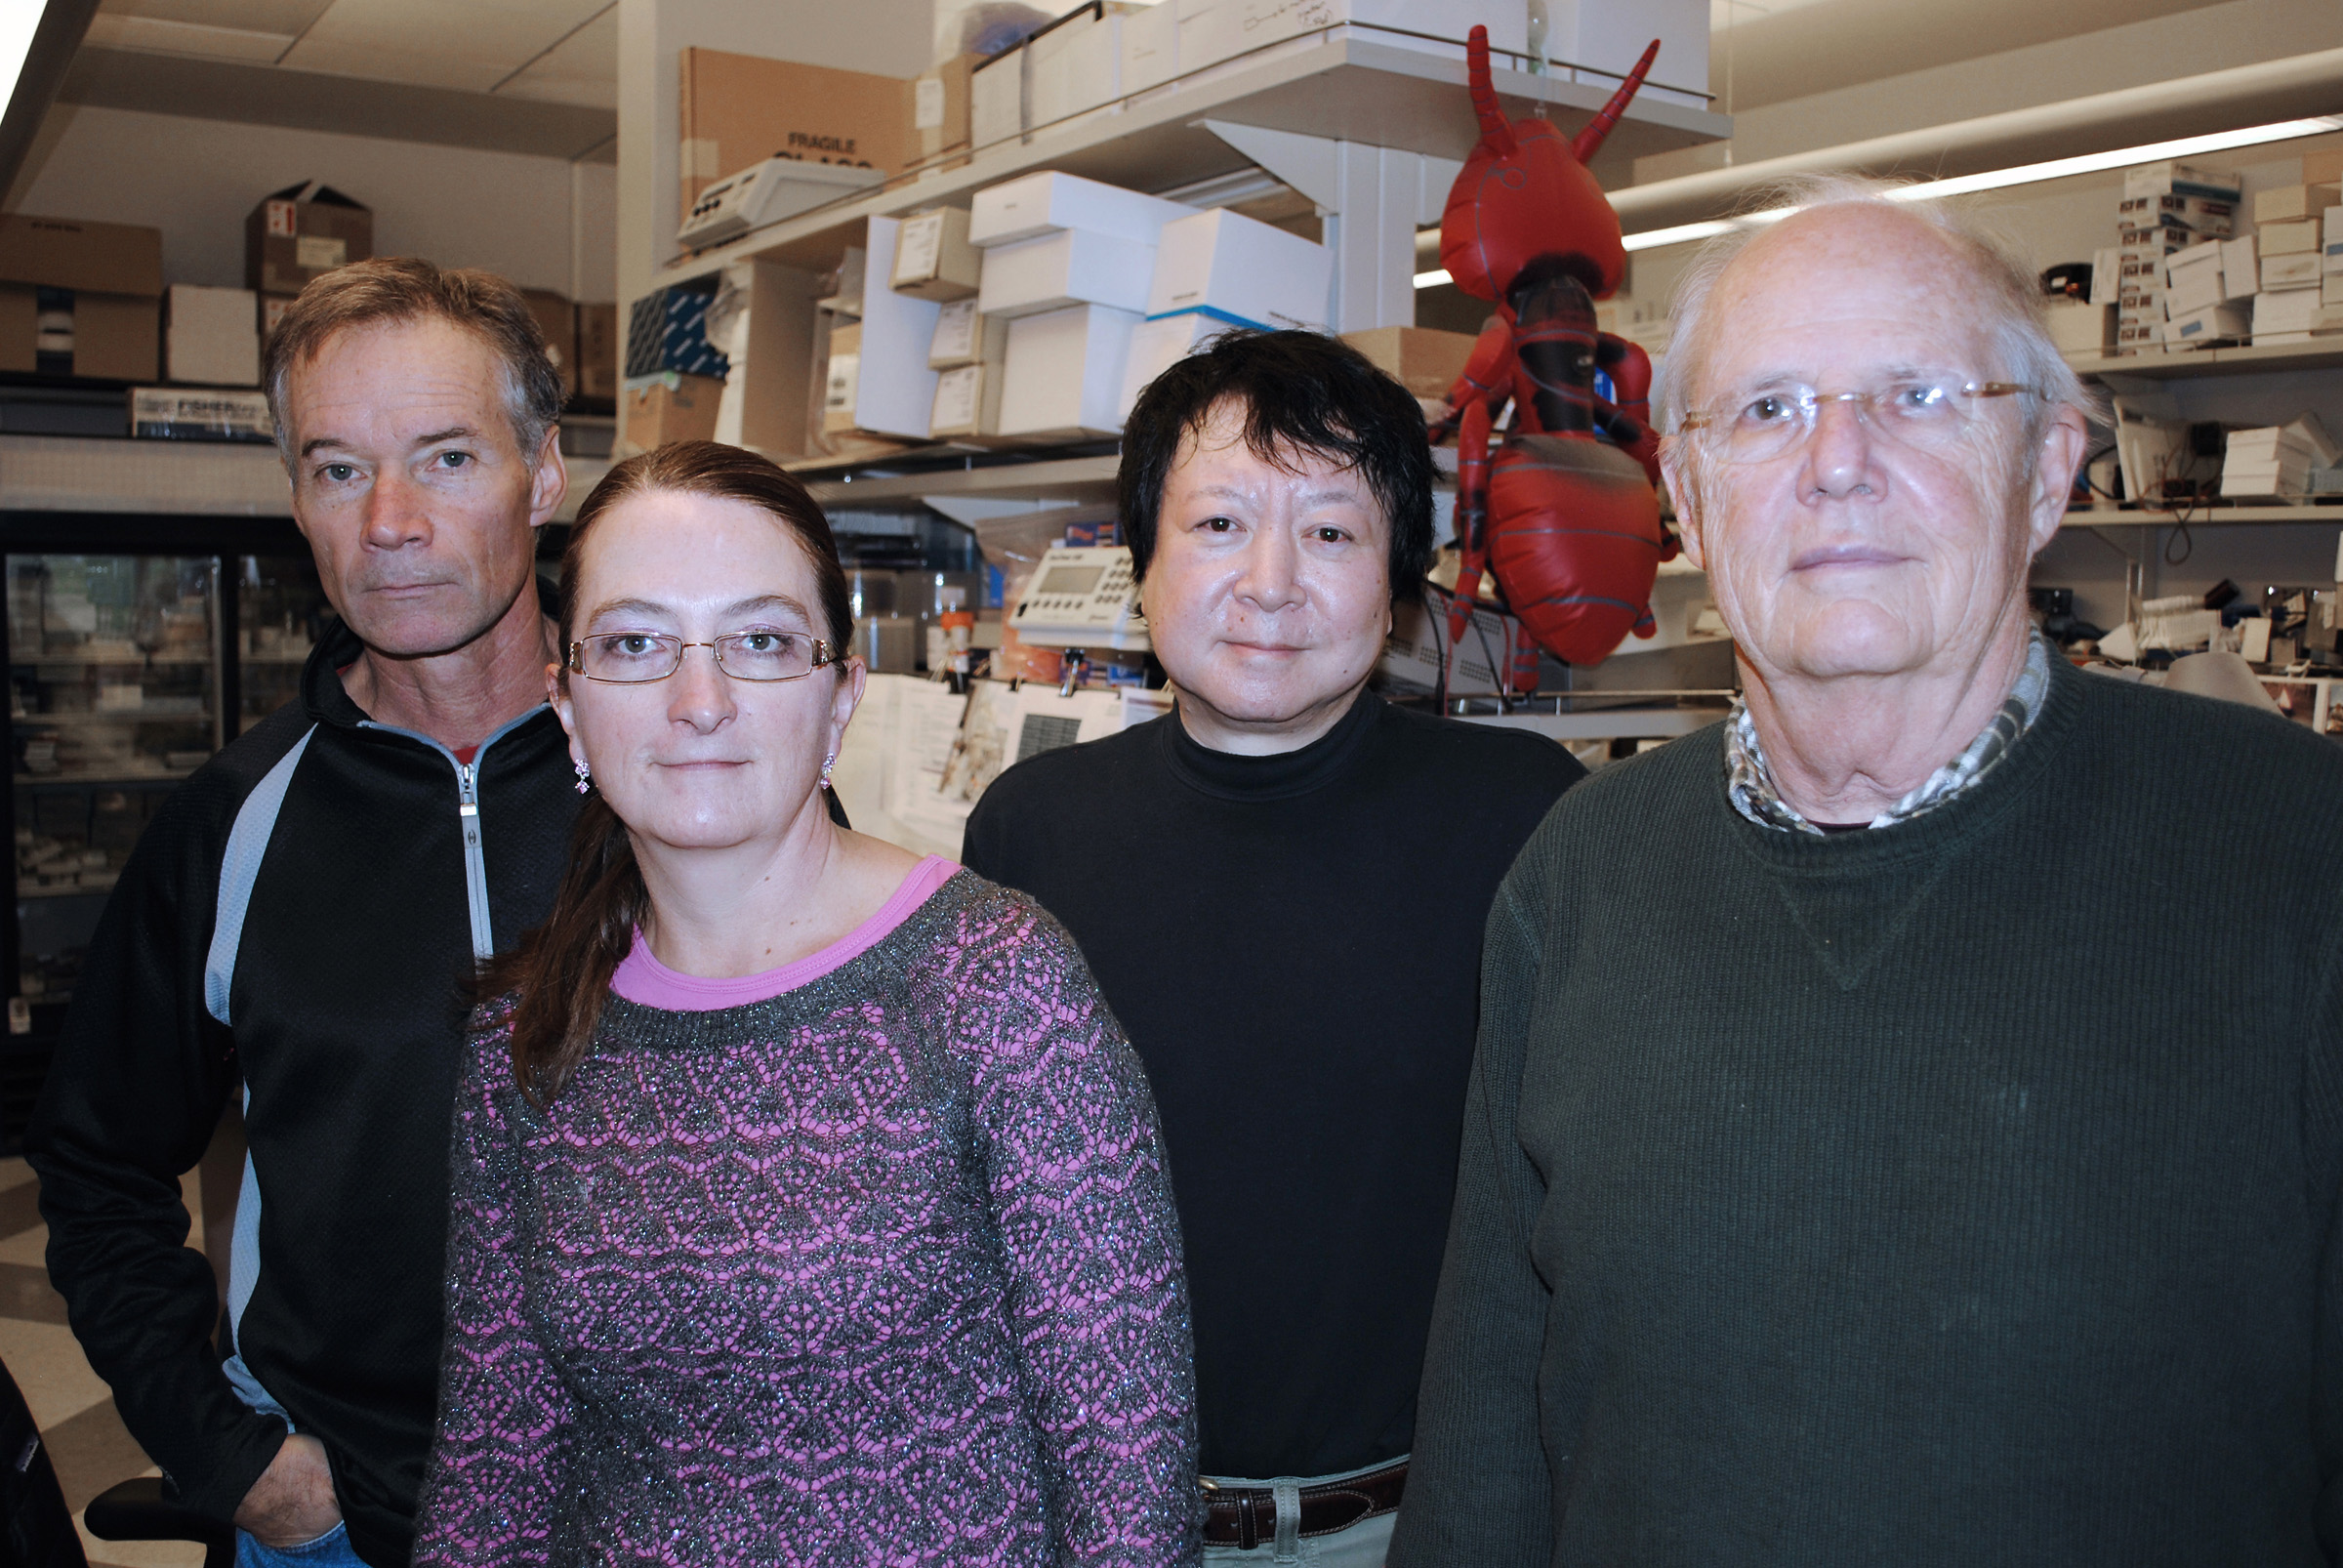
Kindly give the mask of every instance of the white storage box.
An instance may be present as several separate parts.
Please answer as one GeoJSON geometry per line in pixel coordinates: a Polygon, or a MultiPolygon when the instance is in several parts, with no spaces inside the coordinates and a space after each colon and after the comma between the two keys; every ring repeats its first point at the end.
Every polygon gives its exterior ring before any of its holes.
{"type": "Polygon", "coordinates": [[[1052,171],[1040,171],[977,192],[971,204],[969,241],[988,248],[1061,230],[1080,229],[1153,247],[1165,223],[1193,214],[1194,208],[1120,187],[1052,171]]]}
{"type": "Polygon", "coordinates": [[[165,291],[164,374],[169,381],[226,387],[255,387],[260,381],[260,343],[258,296],[250,290],[174,284],[165,291]]]}
{"type": "Polygon", "coordinates": [[[2253,198],[2253,217],[2256,225],[2265,226],[2277,223],[2320,218],[2325,209],[2337,200],[2337,186],[2330,184],[2321,185],[2296,185],[2264,188],[2255,192],[2253,198]]]}
{"type": "Polygon", "coordinates": [[[2322,294],[2318,289],[2298,288],[2261,294],[2254,298],[2252,314],[2253,334],[2258,339],[2266,334],[2309,332],[2320,308],[2322,294]]]}
{"type": "Polygon", "coordinates": [[[1119,78],[1122,92],[1129,97],[1172,80],[1180,73],[1177,51],[1178,6],[1171,0],[1136,10],[1123,19],[1120,30],[1119,78]]]}
{"type": "Polygon", "coordinates": [[[1167,224],[1161,232],[1145,307],[1150,317],[1200,309],[1235,324],[1325,331],[1333,257],[1326,247],[1226,209],[1214,209],[1167,224]]]}
{"type": "Polygon", "coordinates": [[[2321,251],[2321,223],[2316,221],[2275,223],[2261,226],[2257,233],[2261,258],[2266,262],[2274,256],[2321,251]]]}
{"type": "Polygon", "coordinates": [[[2193,346],[2198,343],[2244,338],[2251,329],[2251,318],[2245,309],[2239,305],[2222,304],[2168,319],[2163,336],[2166,345],[2193,346]]]}
{"type": "Polygon", "coordinates": [[[1091,231],[1070,229],[984,249],[978,304],[980,313],[1015,318],[1083,304],[1098,304],[1135,312],[1144,311],[1157,253],[1155,247],[1091,231]]]}
{"type": "Polygon", "coordinates": [[[1137,398],[1150,382],[1216,335],[1230,329],[1229,324],[1195,310],[1142,321],[1132,332],[1117,410],[1118,423],[1127,423],[1137,398]]]}
{"type": "Polygon", "coordinates": [[[2241,199],[2241,184],[2234,172],[2199,168],[2171,159],[2131,167],[2125,171],[2124,196],[2128,197],[2141,195],[2173,194],[2194,195],[2236,203],[2241,199]]]}
{"type": "Polygon", "coordinates": [[[2183,314],[2218,304],[2230,297],[2222,265],[2223,245],[2213,240],[2173,254],[2166,263],[2165,307],[2169,314],[2183,314]]]}
{"type": "Polygon", "coordinates": [[[2250,234],[2222,241],[2222,265],[2230,297],[2240,298],[2257,291],[2259,275],[2258,250],[2254,236],[2250,234]]]}
{"type": "Polygon", "coordinates": [[[2053,344],[2064,355],[2097,355],[2116,346],[2117,308],[2075,301],[2051,302],[2045,312],[2045,322],[2053,344]]]}
{"type": "Polygon", "coordinates": [[[2312,289],[2318,286],[2322,274],[2322,259],[2317,252],[2300,252],[2267,257],[2261,263],[2260,281],[2263,292],[2312,289]]]}
{"type": "Polygon", "coordinates": [[[1091,304],[1012,320],[1008,328],[1000,411],[1001,434],[1072,436],[1115,433],[1121,429],[1116,407],[1131,335],[1141,318],[1136,314],[1091,304]]]}
{"type": "Polygon", "coordinates": [[[1025,52],[1016,48],[976,67],[971,73],[969,92],[971,144],[975,149],[1020,137],[1023,128],[1025,52]]]}
{"type": "Polygon", "coordinates": [[[1121,30],[1124,20],[1119,8],[1110,4],[1094,12],[1087,10],[1073,14],[1026,44],[1026,129],[1038,129],[1115,101],[1120,97],[1121,30]]]}

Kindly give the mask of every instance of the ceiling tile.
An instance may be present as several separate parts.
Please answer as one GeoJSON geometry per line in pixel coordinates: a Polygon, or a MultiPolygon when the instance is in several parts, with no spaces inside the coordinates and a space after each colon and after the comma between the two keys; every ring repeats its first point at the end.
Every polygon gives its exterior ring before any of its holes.
{"type": "Polygon", "coordinates": [[[616,109],[618,14],[614,5],[539,59],[528,64],[497,90],[503,95],[541,101],[565,103],[616,109]]]}
{"type": "Polygon", "coordinates": [[[92,19],[86,37],[89,44],[99,47],[272,63],[293,41],[292,35],[157,20],[145,17],[102,13],[92,19]]]}
{"type": "Polygon", "coordinates": [[[102,0],[100,14],[142,17],[155,20],[296,37],[329,8],[333,0],[102,0]]]}
{"type": "Polygon", "coordinates": [[[335,0],[283,63],[291,66],[351,71],[347,51],[375,51],[403,61],[392,79],[470,83],[480,69],[489,71],[491,83],[533,60],[601,9],[602,0],[335,0]],[[314,45],[320,54],[306,61],[301,57],[314,45]],[[338,63],[324,63],[329,52],[338,63]]]}

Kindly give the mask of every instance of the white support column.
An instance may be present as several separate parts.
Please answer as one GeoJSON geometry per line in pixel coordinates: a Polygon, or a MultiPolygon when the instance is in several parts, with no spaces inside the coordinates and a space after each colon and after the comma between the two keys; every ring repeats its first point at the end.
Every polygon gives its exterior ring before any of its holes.
{"type": "Polygon", "coordinates": [[[1419,228],[1437,222],[1460,162],[1363,144],[1208,120],[1205,127],[1317,204],[1325,227],[1325,241],[1335,258],[1329,318],[1336,333],[1414,323],[1415,235],[1419,228]]]}

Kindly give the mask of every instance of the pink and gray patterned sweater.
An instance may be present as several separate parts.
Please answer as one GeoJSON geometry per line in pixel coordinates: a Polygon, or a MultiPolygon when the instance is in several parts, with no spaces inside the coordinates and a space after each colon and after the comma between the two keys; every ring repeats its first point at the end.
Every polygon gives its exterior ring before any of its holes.
{"type": "Polygon", "coordinates": [[[932,860],[854,937],[760,981],[694,981],[662,970],[638,941],[608,1004],[593,1053],[545,1113],[514,1087],[504,1009],[484,1009],[457,1106],[439,1428],[418,1518],[417,1568],[547,1564],[1188,1564],[1199,1553],[1190,1327],[1172,1195],[1145,1077],[1069,937],[1024,896],[932,860]],[[648,1007],[629,993],[693,1005],[648,1007]]]}

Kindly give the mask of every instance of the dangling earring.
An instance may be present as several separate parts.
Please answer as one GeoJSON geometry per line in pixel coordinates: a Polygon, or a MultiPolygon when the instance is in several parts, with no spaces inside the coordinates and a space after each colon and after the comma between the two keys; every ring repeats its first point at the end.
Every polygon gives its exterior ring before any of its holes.
{"type": "Polygon", "coordinates": [[[582,795],[589,793],[591,786],[590,771],[587,764],[582,761],[573,759],[573,766],[577,776],[576,791],[582,795]]]}
{"type": "Polygon", "coordinates": [[[836,753],[834,751],[826,755],[820,777],[820,789],[829,790],[832,785],[831,773],[836,760],[836,753]]]}

